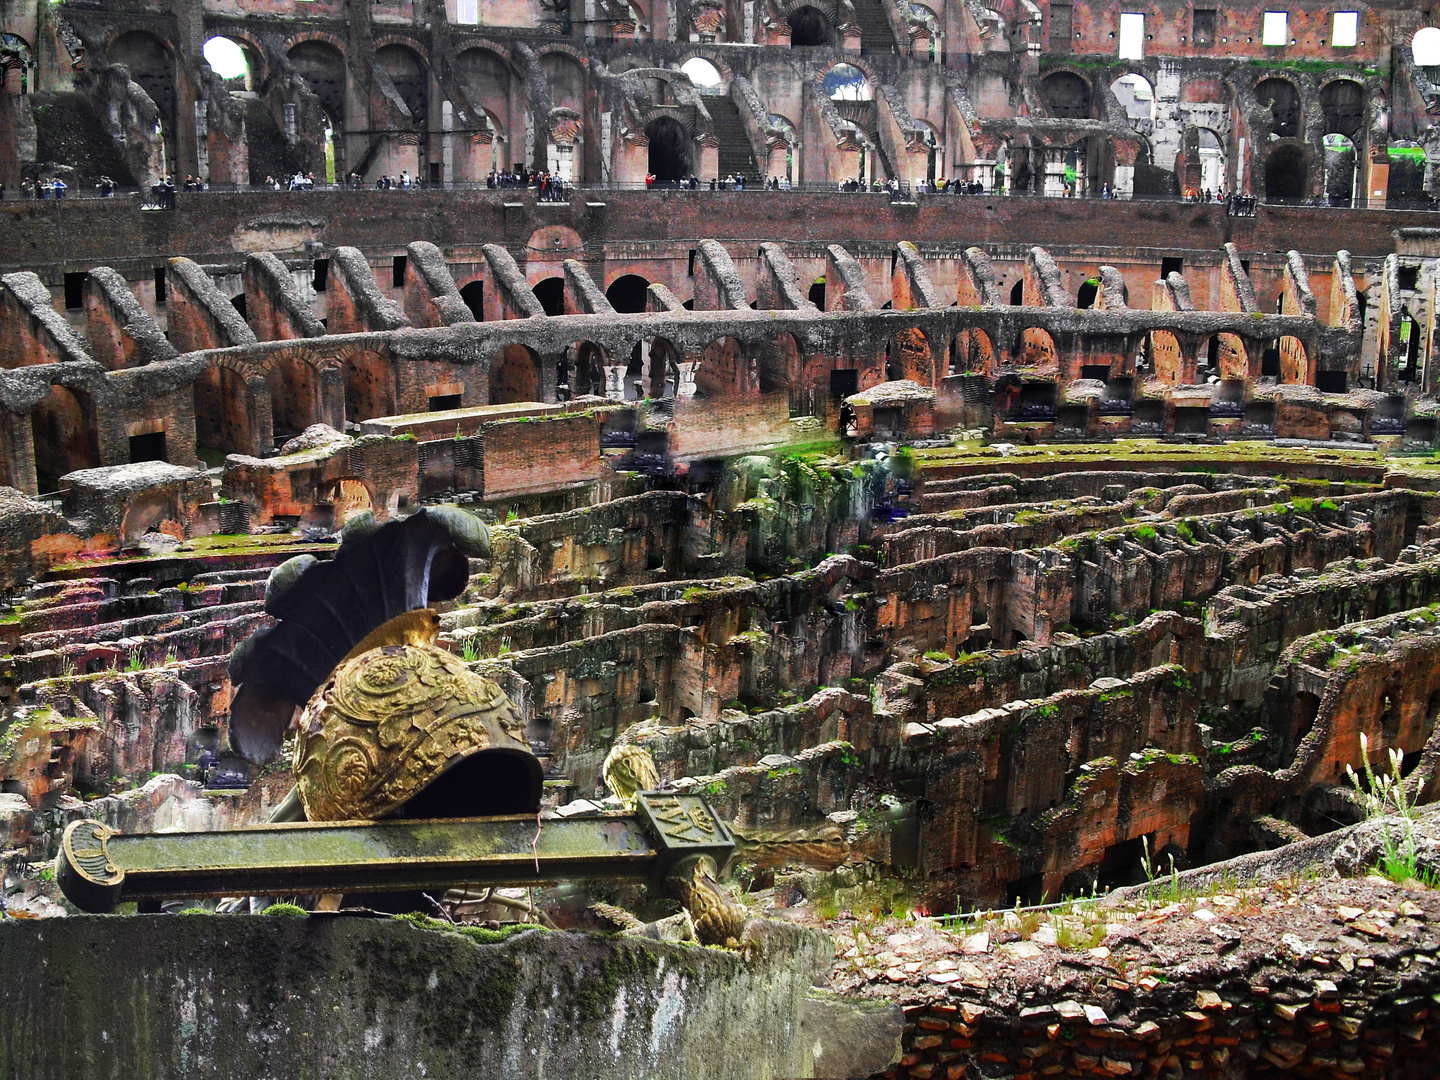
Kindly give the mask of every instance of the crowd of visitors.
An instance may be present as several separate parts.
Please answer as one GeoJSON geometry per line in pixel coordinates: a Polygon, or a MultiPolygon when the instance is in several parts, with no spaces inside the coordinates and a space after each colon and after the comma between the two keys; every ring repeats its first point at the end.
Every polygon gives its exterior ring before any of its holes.
{"type": "Polygon", "coordinates": [[[156,204],[164,209],[172,210],[176,209],[176,194],[177,188],[172,177],[166,177],[151,187],[151,191],[156,204]]]}
{"type": "MultiPolygon", "coordinates": [[[[906,183],[896,180],[850,178],[837,183],[839,192],[888,193],[891,200],[910,201],[912,194],[1007,195],[1003,187],[988,189],[978,180],[949,179],[942,177],[906,183]]],[[[791,178],[774,175],[759,181],[749,180],[741,173],[732,173],[703,182],[694,174],[675,180],[660,181],[653,172],[643,178],[647,189],[731,191],[792,191],[791,178]]],[[[484,182],[487,189],[534,189],[541,202],[562,202],[569,199],[574,185],[547,171],[528,171],[518,167],[508,170],[491,170],[484,182]]],[[[1202,188],[1185,188],[1178,197],[1185,202],[1223,205],[1228,216],[1253,217],[1261,200],[1256,196],[1202,188]]],[[[64,179],[56,176],[37,179],[23,178],[19,185],[21,199],[65,199],[70,188],[64,179]]],[[[314,191],[319,185],[313,172],[297,172],[281,180],[269,175],[259,187],[270,190],[314,191]]],[[[397,177],[382,173],[373,180],[375,190],[418,189],[430,186],[404,169],[397,177]]],[[[174,210],[177,185],[173,177],[165,177],[150,188],[154,206],[174,210]]],[[[106,174],[93,185],[99,198],[114,198],[122,185],[106,174]]],[[[186,192],[207,191],[210,185],[198,176],[186,176],[181,187],[186,192]]],[[[371,185],[353,171],[337,185],[362,190],[371,185]]],[[[1104,200],[1132,198],[1104,183],[1094,197],[1104,200]]],[[[1348,205],[1323,199],[1285,200],[1299,206],[1348,205]]],[[[1080,185],[1065,184],[1064,198],[1083,196],[1080,185]]],[[[1400,208],[1440,210],[1440,203],[1431,197],[1427,205],[1400,208]]],[[[0,181],[0,201],[6,197],[6,186],[0,181]]]]}
{"type": "MultiPolygon", "coordinates": [[[[64,180],[58,177],[54,177],[33,181],[28,178],[23,178],[20,183],[21,195],[23,199],[61,199],[65,197],[68,187],[64,180]]],[[[3,186],[0,186],[0,198],[3,198],[3,186]]]]}
{"type": "Polygon", "coordinates": [[[517,167],[513,170],[503,171],[491,170],[486,179],[486,188],[491,189],[526,188],[537,188],[539,201],[558,202],[568,199],[571,185],[548,171],[526,171],[517,167]]]}

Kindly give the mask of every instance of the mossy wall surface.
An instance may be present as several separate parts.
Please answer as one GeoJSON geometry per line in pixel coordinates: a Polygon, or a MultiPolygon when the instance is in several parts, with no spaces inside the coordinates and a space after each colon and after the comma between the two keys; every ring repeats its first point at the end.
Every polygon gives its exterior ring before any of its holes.
{"type": "Polygon", "coordinates": [[[389,919],[183,915],[96,917],[0,923],[0,1077],[33,1080],[164,1080],[168,1078],[323,1078],[329,1080],[437,1077],[724,1080],[812,1075],[811,1051],[798,1036],[800,1003],[815,973],[830,966],[830,944],[823,934],[765,923],[743,953],[619,938],[533,930],[494,945],[389,919]]]}

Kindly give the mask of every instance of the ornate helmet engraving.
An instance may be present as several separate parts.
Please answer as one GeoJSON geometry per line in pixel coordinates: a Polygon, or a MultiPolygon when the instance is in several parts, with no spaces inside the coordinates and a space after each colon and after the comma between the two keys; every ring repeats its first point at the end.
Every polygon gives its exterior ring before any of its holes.
{"type": "Polygon", "coordinates": [[[379,819],[388,816],[464,816],[537,812],[542,781],[541,769],[526,740],[523,726],[498,684],[470,671],[460,659],[436,646],[408,644],[375,648],[341,664],[308,704],[302,716],[294,761],[298,791],[309,821],[379,819]]]}

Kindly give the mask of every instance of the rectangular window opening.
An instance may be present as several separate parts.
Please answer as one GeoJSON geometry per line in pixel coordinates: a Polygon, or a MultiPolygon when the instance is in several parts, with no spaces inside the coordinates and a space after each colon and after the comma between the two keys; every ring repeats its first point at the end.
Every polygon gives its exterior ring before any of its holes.
{"type": "Polygon", "coordinates": [[[1163,257],[1161,265],[1161,275],[1162,279],[1168,279],[1168,275],[1173,272],[1179,274],[1183,274],[1183,257],[1163,257]]]}
{"type": "Polygon", "coordinates": [[[408,257],[404,255],[394,256],[392,262],[392,285],[396,288],[402,288],[405,283],[405,279],[408,257]]]}
{"type": "Polygon", "coordinates": [[[1283,11],[1266,11],[1263,16],[1262,29],[1262,45],[1269,47],[1285,46],[1289,44],[1288,13],[1283,11]]]}
{"type": "Polygon", "coordinates": [[[458,394],[432,396],[428,398],[428,412],[438,412],[458,409],[462,408],[462,395],[458,394]]]}
{"type": "Polygon", "coordinates": [[[70,310],[82,308],[84,303],[83,295],[84,285],[89,273],[81,270],[80,272],[67,272],[64,276],[64,300],[66,309],[70,310]]]}
{"type": "Polygon", "coordinates": [[[129,455],[131,463],[154,461],[168,462],[165,430],[129,436],[129,455]]]}
{"type": "Polygon", "coordinates": [[[166,303],[167,297],[166,267],[160,266],[154,268],[153,273],[155,301],[157,305],[166,303]]]}
{"type": "Polygon", "coordinates": [[[315,259],[313,266],[313,287],[316,292],[323,292],[327,290],[328,279],[329,259],[315,259]]]}
{"type": "Polygon", "coordinates": [[[1193,11],[1192,24],[1192,38],[1194,44],[1211,44],[1215,41],[1217,12],[1213,9],[1197,9],[1193,11]]]}
{"type": "Polygon", "coordinates": [[[1345,12],[1334,12],[1332,24],[1331,44],[1335,47],[1355,47],[1358,42],[1358,25],[1359,13],[1353,11],[1345,12]]]}
{"type": "Polygon", "coordinates": [[[457,0],[457,23],[474,25],[479,23],[479,11],[478,0],[457,0]]]}
{"type": "Polygon", "coordinates": [[[1144,59],[1145,17],[1143,13],[1121,13],[1119,17],[1119,47],[1118,58],[1123,59],[1144,59]]]}

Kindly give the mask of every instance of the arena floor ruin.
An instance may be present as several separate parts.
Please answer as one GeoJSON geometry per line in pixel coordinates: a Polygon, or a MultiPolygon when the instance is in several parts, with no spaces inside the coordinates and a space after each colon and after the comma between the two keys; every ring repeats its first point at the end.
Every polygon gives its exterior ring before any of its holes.
{"type": "MultiPolygon", "coordinates": [[[[255,770],[228,752],[229,652],[262,625],[269,570],[300,552],[327,557],[345,520],[455,502],[491,525],[492,557],[473,561],[466,595],[442,608],[443,644],[506,689],[545,764],[548,808],[605,799],[600,765],[617,742],[648,749],[665,784],[702,793],[742,842],[727,878],[757,912],[827,928],[837,940],[836,986],[905,1005],[907,1075],[943,1075],[987,1052],[1017,1067],[1040,1028],[1015,1010],[1076,1008],[1055,965],[1097,964],[1100,1012],[1162,968],[1108,958],[1125,924],[967,922],[913,939],[914,916],[1036,907],[1328,836],[1367,817],[1349,773],[1398,751],[1404,780],[1427,801],[1440,789],[1440,477],[1427,379],[1355,387],[1378,338],[1352,287],[1368,265],[1384,280],[1407,256],[1245,260],[1233,243],[1156,283],[1151,309],[1132,308],[1123,274],[1101,261],[1088,309],[1070,295],[1086,256],[1073,247],[984,250],[945,243],[668,241],[631,297],[615,237],[611,265],[561,258],[554,297],[498,243],[455,250],[415,241],[399,256],[352,247],[167,256],[150,278],[111,256],[57,282],[54,263],[0,276],[4,459],[5,719],[0,735],[0,837],[8,912],[41,917],[65,911],[47,870],[66,823],[91,816],[124,831],[225,828],[263,821],[293,783],[284,765],[255,770]],[[1316,389],[1324,372],[1341,372],[1352,389],[1316,389]],[[1279,310],[1259,312],[1254,279],[1279,310]]],[[[1088,1039],[1113,1066],[1226,1069],[1132,1030],[1186,1011],[1152,993],[1126,1026],[1098,1024],[1088,1039]]],[[[596,928],[588,900],[635,900],[603,888],[544,896],[558,924],[596,928]]],[[[1250,933],[1284,920],[1285,893],[1239,894],[1250,933]]],[[[1223,1037],[1280,1061],[1295,1044],[1261,1024],[1223,1037]]],[[[1426,943],[1360,956],[1388,971],[1426,943]]],[[[1077,1045],[1056,1075],[1083,1075],[1088,1052],[1077,1045]]],[[[1228,977],[1224,966],[1195,968],[1207,994],[1228,977]]],[[[16,234],[40,237],[54,222],[16,217],[16,234]]],[[[1375,226],[1359,218],[1356,239],[1375,245],[1375,226]]],[[[1388,1031],[1388,1004],[1365,1023],[1388,1031]]]]}

